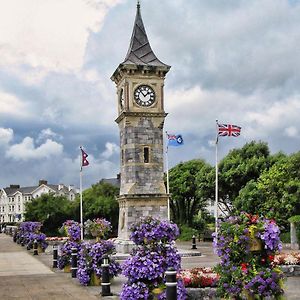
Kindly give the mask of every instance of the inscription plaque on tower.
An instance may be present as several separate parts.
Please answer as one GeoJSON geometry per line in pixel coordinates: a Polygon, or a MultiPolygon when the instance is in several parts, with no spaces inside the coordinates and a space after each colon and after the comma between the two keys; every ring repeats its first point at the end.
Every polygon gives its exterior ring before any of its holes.
{"type": "Polygon", "coordinates": [[[129,226],[137,221],[142,217],[151,216],[167,220],[167,207],[168,197],[164,183],[164,157],[163,132],[164,120],[167,115],[164,110],[164,84],[165,76],[171,67],[163,63],[157,58],[151,48],[143,23],[140,10],[140,4],[138,4],[134,26],[129,48],[125,59],[114,72],[111,79],[116,83],[118,103],[118,116],[116,120],[120,131],[120,168],[121,178],[120,193],[118,197],[119,209],[118,238],[116,242],[117,252],[130,252],[131,246],[129,239],[130,233],[129,226]]]}

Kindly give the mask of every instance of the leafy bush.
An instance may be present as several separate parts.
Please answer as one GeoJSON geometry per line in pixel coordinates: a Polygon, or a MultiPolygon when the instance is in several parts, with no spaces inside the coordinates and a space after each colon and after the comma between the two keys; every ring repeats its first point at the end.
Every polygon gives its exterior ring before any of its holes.
{"type": "Polygon", "coordinates": [[[198,232],[196,229],[189,227],[185,225],[181,225],[183,226],[180,226],[180,233],[179,240],[184,241],[190,241],[192,239],[193,235],[197,236],[198,232]]]}
{"type": "Polygon", "coordinates": [[[282,242],[283,243],[290,243],[290,232],[284,232],[280,234],[280,239],[282,242]]]}

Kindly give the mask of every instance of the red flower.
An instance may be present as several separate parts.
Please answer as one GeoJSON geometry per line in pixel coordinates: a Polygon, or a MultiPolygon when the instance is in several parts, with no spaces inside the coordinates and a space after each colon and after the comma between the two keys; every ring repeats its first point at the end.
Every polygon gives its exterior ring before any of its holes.
{"type": "Polygon", "coordinates": [[[268,255],[268,258],[272,263],[274,259],[274,255],[268,255]]]}
{"type": "Polygon", "coordinates": [[[243,272],[247,272],[247,269],[248,263],[241,263],[241,269],[243,272]]]}
{"type": "Polygon", "coordinates": [[[257,223],[258,219],[259,219],[258,215],[253,215],[251,218],[251,223],[257,223]]]}

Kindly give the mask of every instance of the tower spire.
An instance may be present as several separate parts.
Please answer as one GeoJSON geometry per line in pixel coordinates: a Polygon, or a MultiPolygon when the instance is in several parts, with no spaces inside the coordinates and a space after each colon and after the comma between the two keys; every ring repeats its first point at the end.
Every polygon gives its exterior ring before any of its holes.
{"type": "Polygon", "coordinates": [[[129,48],[127,54],[123,63],[121,64],[125,65],[129,64],[130,65],[145,65],[152,66],[169,67],[158,59],[151,48],[147,35],[143,22],[140,9],[140,0],[137,0],[137,10],[131,39],[129,48]]]}

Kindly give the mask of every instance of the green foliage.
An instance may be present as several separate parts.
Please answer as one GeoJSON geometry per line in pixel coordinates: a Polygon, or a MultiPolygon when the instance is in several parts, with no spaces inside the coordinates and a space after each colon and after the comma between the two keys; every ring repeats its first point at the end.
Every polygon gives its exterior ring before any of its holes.
{"type": "MultiPolygon", "coordinates": [[[[109,221],[112,225],[114,233],[117,229],[118,219],[118,203],[116,197],[119,193],[119,189],[116,187],[110,184],[102,182],[92,185],[92,187],[87,189],[83,192],[83,210],[84,220],[90,219],[91,220],[99,218],[104,218],[109,221]]],[[[80,207],[80,200],[78,196],[73,207],[73,212],[79,216],[80,207]]]]}
{"type": "Polygon", "coordinates": [[[58,230],[63,222],[71,217],[72,214],[71,203],[66,197],[62,196],[55,196],[52,194],[43,194],[39,197],[34,199],[26,204],[25,220],[30,221],[35,221],[42,222],[43,224],[42,230],[45,234],[50,236],[59,234],[58,230]]]}
{"type": "MultiPolygon", "coordinates": [[[[279,225],[287,229],[289,225],[287,219],[293,215],[300,214],[300,152],[287,156],[280,152],[271,156],[267,143],[253,141],[246,144],[240,149],[233,149],[219,164],[219,203],[230,213],[244,211],[254,214],[263,215],[269,218],[275,218],[279,225]]],[[[200,231],[205,225],[202,219],[197,219],[197,214],[204,211],[207,202],[215,198],[215,169],[211,166],[202,160],[192,160],[182,163],[180,163],[170,170],[169,175],[171,199],[170,204],[173,220],[178,224],[182,225],[184,224],[190,227],[198,227],[200,231]]]]}
{"type": "Polygon", "coordinates": [[[282,243],[290,243],[290,232],[282,232],[280,235],[280,239],[282,243]]]}
{"type": "Polygon", "coordinates": [[[288,220],[291,216],[300,214],[300,205],[299,201],[300,197],[300,151],[290,156],[280,156],[276,162],[268,169],[264,170],[256,181],[248,182],[246,186],[241,191],[235,202],[236,208],[254,213],[266,215],[269,218],[274,218],[282,226],[284,226],[287,230],[289,226],[288,220]]]}
{"type": "MultiPolygon", "coordinates": [[[[268,169],[274,162],[275,158],[270,156],[268,145],[263,142],[257,142],[253,141],[246,144],[240,149],[232,149],[229,153],[219,164],[219,201],[231,212],[232,205],[239,194],[241,189],[246,186],[248,182],[257,180],[262,172],[268,169]]],[[[253,193],[252,186],[250,188],[253,193]]]]}
{"type": "Polygon", "coordinates": [[[198,232],[196,229],[189,227],[185,225],[181,225],[180,228],[180,233],[179,240],[184,241],[191,241],[193,236],[193,235],[197,236],[198,232]]]}
{"type": "Polygon", "coordinates": [[[296,215],[291,217],[287,220],[291,223],[300,223],[300,215],[296,215]]]}
{"type": "Polygon", "coordinates": [[[174,222],[178,224],[185,224],[192,227],[193,220],[193,216],[201,209],[205,206],[209,192],[204,187],[210,186],[209,185],[206,180],[206,175],[211,171],[212,167],[202,160],[191,160],[177,165],[169,171],[170,192],[171,194],[170,206],[174,222]],[[203,188],[199,190],[200,184],[203,188]]]}

